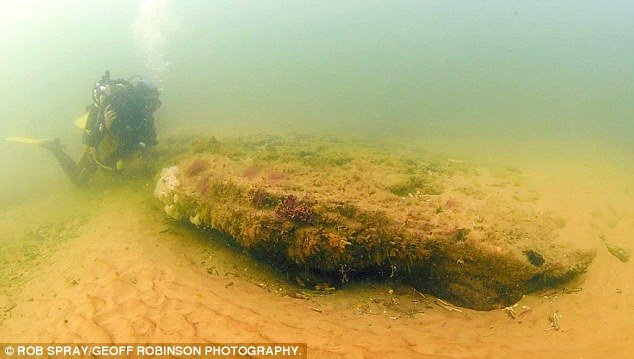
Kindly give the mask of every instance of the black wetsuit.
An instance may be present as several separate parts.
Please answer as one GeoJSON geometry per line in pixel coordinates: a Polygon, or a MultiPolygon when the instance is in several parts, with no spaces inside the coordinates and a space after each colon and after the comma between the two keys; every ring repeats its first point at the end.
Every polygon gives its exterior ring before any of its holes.
{"type": "Polygon", "coordinates": [[[107,94],[102,96],[99,105],[91,105],[84,134],[84,142],[88,146],[78,163],[65,153],[59,142],[45,145],[53,154],[73,183],[80,186],[85,184],[99,168],[112,171],[117,171],[117,163],[121,160],[129,157],[137,151],[152,147],[157,144],[153,113],[156,108],[148,108],[147,86],[133,85],[129,82],[124,80],[115,80],[106,84],[108,89],[107,94]]]}

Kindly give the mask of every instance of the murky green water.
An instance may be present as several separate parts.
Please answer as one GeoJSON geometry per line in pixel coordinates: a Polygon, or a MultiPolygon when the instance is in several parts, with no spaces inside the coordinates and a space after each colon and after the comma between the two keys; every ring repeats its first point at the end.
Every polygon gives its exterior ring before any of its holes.
{"type": "MultiPolygon", "coordinates": [[[[47,2],[43,1],[9,2],[0,5],[0,136],[59,137],[78,158],[82,147],[79,130],[72,123],[89,103],[92,84],[108,68],[116,78],[139,73],[154,79],[162,89],[163,106],[158,113],[159,140],[173,133],[209,133],[219,135],[284,131],[321,133],[426,144],[434,149],[498,161],[503,154],[510,163],[561,156],[608,161],[618,168],[631,172],[634,102],[629,94],[634,93],[634,27],[631,23],[634,7],[626,2],[584,3],[569,1],[531,3],[500,1],[477,3],[437,1],[312,1],[292,2],[270,1],[161,1],[47,2]]],[[[47,192],[47,187],[63,185],[66,180],[47,153],[3,142],[0,146],[0,199],[5,200],[23,193],[47,192]]]]}
{"type": "Polygon", "coordinates": [[[162,86],[164,106],[159,115],[163,129],[207,125],[214,129],[227,128],[255,131],[285,129],[345,132],[382,137],[449,137],[458,144],[478,138],[514,139],[537,138],[580,141],[594,140],[631,149],[634,78],[634,27],[631,23],[634,7],[626,2],[526,2],[368,1],[242,1],[154,1],[136,1],[84,2],[62,1],[32,1],[2,4],[0,45],[3,49],[0,71],[2,98],[0,105],[1,135],[17,133],[35,136],[57,136],[77,143],[71,122],[89,102],[91,85],[108,68],[115,76],[126,77],[135,73],[151,76],[162,86]]]}

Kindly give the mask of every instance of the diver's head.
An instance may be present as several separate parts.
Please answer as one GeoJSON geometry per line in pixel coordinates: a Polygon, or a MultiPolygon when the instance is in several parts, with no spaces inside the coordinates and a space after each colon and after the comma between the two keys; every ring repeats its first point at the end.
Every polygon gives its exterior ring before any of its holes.
{"type": "Polygon", "coordinates": [[[153,84],[146,80],[140,80],[133,86],[133,92],[136,97],[144,102],[145,106],[145,110],[151,113],[155,112],[159,108],[161,104],[159,97],[160,94],[158,89],[153,84]]]}

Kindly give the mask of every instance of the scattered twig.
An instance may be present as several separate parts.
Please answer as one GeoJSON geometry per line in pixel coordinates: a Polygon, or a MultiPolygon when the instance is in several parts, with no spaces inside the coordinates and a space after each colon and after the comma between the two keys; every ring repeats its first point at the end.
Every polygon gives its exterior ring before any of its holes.
{"type": "Polygon", "coordinates": [[[600,238],[604,243],[610,254],[611,254],[622,262],[628,262],[630,257],[630,251],[627,249],[625,249],[615,245],[612,245],[609,243],[604,235],[601,235],[600,238]]]}
{"type": "Polygon", "coordinates": [[[412,290],[417,294],[422,297],[426,307],[429,308],[433,308],[432,304],[429,298],[419,291],[415,289],[412,290]]]}
{"type": "Polygon", "coordinates": [[[291,291],[288,294],[291,298],[307,300],[310,298],[306,295],[304,293],[291,291]]]}
{"type": "Polygon", "coordinates": [[[557,297],[558,292],[555,290],[544,294],[541,296],[545,299],[549,299],[549,297],[557,297]]]}
{"type": "Polygon", "coordinates": [[[562,293],[567,294],[575,293],[578,292],[582,291],[582,289],[581,287],[571,288],[563,287],[562,292],[562,293]]]}
{"type": "Polygon", "coordinates": [[[441,299],[436,299],[435,302],[437,305],[446,310],[451,312],[453,311],[457,312],[462,313],[462,310],[459,309],[452,306],[448,303],[441,299]]]}
{"type": "Polygon", "coordinates": [[[533,313],[533,310],[531,308],[527,308],[525,309],[517,315],[520,318],[524,317],[525,315],[533,313]]]}
{"type": "Polygon", "coordinates": [[[413,287],[413,291],[417,294],[419,295],[426,300],[427,300],[427,297],[422,293],[414,288],[413,287]]]}
{"type": "Polygon", "coordinates": [[[515,303],[514,305],[503,308],[503,309],[508,316],[512,319],[516,319],[516,314],[514,310],[514,308],[516,308],[518,304],[519,303],[515,303]]]}
{"type": "Polygon", "coordinates": [[[316,312],[320,313],[324,313],[324,311],[318,308],[312,306],[308,306],[308,308],[316,312]]]}
{"type": "Polygon", "coordinates": [[[550,325],[550,328],[545,329],[547,330],[553,330],[558,331],[560,330],[559,319],[562,316],[557,312],[559,311],[556,311],[554,312],[548,316],[548,320],[550,325]]]}

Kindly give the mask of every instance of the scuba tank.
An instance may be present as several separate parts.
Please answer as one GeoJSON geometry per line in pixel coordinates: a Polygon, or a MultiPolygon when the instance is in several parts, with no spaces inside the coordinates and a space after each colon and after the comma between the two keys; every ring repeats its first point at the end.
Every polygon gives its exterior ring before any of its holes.
{"type": "Polygon", "coordinates": [[[90,147],[95,147],[99,145],[109,129],[115,125],[121,113],[126,111],[131,105],[128,98],[130,92],[133,87],[130,82],[122,79],[114,80],[110,79],[110,72],[106,71],[102,78],[93,85],[92,98],[93,104],[88,107],[89,115],[84,129],[83,138],[83,142],[90,147]]]}
{"type": "Polygon", "coordinates": [[[127,80],[122,79],[112,80],[109,71],[106,71],[99,81],[94,84],[92,94],[93,105],[88,106],[89,112],[83,135],[83,141],[90,149],[96,163],[103,168],[114,170],[115,165],[107,166],[102,159],[111,159],[113,154],[118,153],[117,157],[124,157],[136,150],[155,145],[156,143],[154,125],[152,113],[162,104],[158,99],[159,93],[157,88],[137,75],[127,80]],[[139,80],[132,84],[132,79],[138,76],[139,80]]]}
{"type": "Polygon", "coordinates": [[[105,115],[108,104],[108,98],[107,93],[112,83],[110,76],[110,72],[106,71],[102,78],[93,85],[92,98],[93,104],[87,107],[89,113],[83,135],[83,142],[90,147],[96,147],[101,141],[106,130],[106,117],[105,115]]]}

